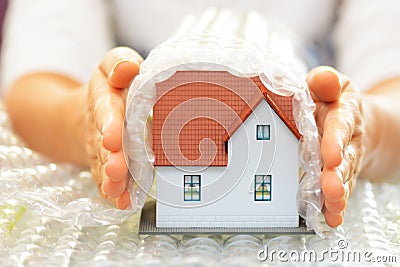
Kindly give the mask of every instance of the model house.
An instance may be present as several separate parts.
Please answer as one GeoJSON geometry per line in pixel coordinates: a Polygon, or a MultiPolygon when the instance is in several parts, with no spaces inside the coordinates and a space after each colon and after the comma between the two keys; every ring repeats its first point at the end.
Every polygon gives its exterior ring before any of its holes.
{"type": "Polygon", "coordinates": [[[279,95],[267,89],[258,76],[247,78],[225,70],[218,70],[217,66],[212,70],[179,70],[165,80],[155,83],[156,101],[153,107],[153,142],[152,147],[155,158],[155,172],[157,187],[156,227],[296,227],[300,224],[296,204],[296,196],[299,169],[297,152],[300,135],[294,121],[292,110],[292,96],[279,95]]]}
{"type": "Polygon", "coordinates": [[[201,17],[188,16],[176,34],[151,51],[141,66],[140,74],[135,78],[128,95],[125,137],[125,152],[131,174],[135,183],[131,183],[135,198],[145,193],[157,200],[145,202],[145,198],[139,198],[138,205],[143,207],[139,232],[145,234],[172,233],[223,233],[308,232],[303,220],[313,220],[319,212],[320,195],[311,192],[318,192],[320,166],[318,134],[313,113],[313,103],[304,78],[308,69],[296,45],[288,34],[273,22],[268,22],[256,12],[238,12],[226,9],[210,8],[201,17]],[[156,187],[156,194],[151,190],[154,178],[156,187]]]}

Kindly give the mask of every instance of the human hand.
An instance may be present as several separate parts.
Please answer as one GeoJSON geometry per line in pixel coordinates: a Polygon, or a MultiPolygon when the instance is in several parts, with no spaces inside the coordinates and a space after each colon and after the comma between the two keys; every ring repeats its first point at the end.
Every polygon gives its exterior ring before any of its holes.
{"type": "Polygon", "coordinates": [[[315,116],[319,132],[322,137],[321,146],[321,153],[324,164],[320,181],[324,197],[324,214],[326,223],[331,227],[337,227],[343,223],[343,217],[347,204],[348,198],[351,192],[361,168],[360,168],[365,149],[365,128],[362,113],[362,101],[360,93],[355,86],[345,75],[338,73],[335,69],[328,67],[319,67],[312,70],[307,77],[307,81],[311,95],[316,105],[315,116]]]}
{"type": "Polygon", "coordinates": [[[88,87],[87,104],[87,109],[84,128],[84,137],[91,170],[94,179],[99,188],[101,194],[120,209],[126,209],[130,204],[130,196],[127,190],[127,181],[129,175],[122,148],[122,133],[125,110],[125,105],[128,88],[134,77],[138,74],[140,65],[143,60],[140,55],[130,48],[124,47],[119,47],[113,49],[106,54],[92,76],[88,87]]]}

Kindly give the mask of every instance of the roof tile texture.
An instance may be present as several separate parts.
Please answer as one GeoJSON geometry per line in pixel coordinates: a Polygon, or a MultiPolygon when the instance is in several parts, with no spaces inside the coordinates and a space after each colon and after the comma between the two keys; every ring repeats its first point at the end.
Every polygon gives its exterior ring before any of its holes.
{"type": "Polygon", "coordinates": [[[225,143],[258,104],[267,94],[277,106],[282,104],[281,117],[289,123],[294,123],[293,116],[291,112],[291,97],[282,97],[271,93],[263,86],[258,77],[250,78],[238,77],[223,71],[178,71],[168,79],[156,84],[156,102],[153,108],[153,149],[155,156],[155,166],[226,166],[228,162],[228,154],[226,150],[225,143]]]}

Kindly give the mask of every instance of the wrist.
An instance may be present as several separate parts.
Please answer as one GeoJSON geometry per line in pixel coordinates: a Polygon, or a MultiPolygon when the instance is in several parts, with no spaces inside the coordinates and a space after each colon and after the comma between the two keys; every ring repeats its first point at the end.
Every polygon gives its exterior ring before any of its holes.
{"type": "Polygon", "coordinates": [[[368,94],[363,95],[363,117],[365,125],[365,138],[364,142],[365,146],[365,155],[362,167],[362,176],[372,180],[380,180],[392,176],[399,168],[399,160],[397,148],[400,144],[399,138],[398,137],[400,133],[400,126],[397,117],[399,106],[398,108],[396,97],[392,95],[378,94],[368,94]]]}
{"type": "Polygon", "coordinates": [[[364,127],[364,142],[365,154],[370,154],[378,145],[380,138],[381,131],[377,131],[383,122],[380,117],[380,111],[378,107],[379,106],[373,96],[367,95],[363,95],[361,100],[362,102],[362,116],[364,127]]]}

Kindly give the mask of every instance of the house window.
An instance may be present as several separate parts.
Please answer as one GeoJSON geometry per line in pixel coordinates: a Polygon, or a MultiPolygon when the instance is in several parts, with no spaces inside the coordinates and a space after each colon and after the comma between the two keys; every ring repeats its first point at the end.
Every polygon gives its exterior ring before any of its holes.
{"type": "Polygon", "coordinates": [[[271,201],[271,182],[272,176],[270,175],[255,175],[255,181],[254,200],[257,201],[271,201]]]}
{"type": "Polygon", "coordinates": [[[257,136],[257,140],[270,140],[270,125],[257,125],[257,130],[256,132],[257,136]]]}
{"type": "Polygon", "coordinates": [[[201,175],[184,175],[184,201],[200,201],[201,197],[200,195],[201,193],[201,175]]]}

